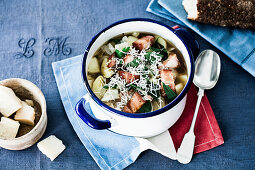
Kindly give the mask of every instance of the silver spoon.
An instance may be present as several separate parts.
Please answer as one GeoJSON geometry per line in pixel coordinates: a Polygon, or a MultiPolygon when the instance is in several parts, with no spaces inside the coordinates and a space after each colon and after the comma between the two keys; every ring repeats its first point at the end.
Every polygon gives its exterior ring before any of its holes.
{"type": "Polygon", "coordinates": [[[213,88],[217,82],[219,77],[221,65],[220,59],[218,54],[215,52],[211,50],[203,50],[205,51],[201,52],[195,62],[195,74],[193,82],[199,89],[197,102],[193,119],[189,130],[185,135],[181,144],[177,152],[177,160],[181,163],[186,164],[190,162],[192,158],[193,154],[195,139],[194,128],[199,108],[201,100],[204,94],[204,90],[213,88]]]}

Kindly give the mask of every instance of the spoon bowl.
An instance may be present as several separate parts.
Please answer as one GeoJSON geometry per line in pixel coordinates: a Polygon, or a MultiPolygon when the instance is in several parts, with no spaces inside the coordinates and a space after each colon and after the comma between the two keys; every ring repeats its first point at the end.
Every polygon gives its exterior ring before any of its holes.
{"type": "Polygon", "coordinates": [[[209,89],[213,88],[216,84],[218,80],[221,66],[220,59],[219,55],[215,52],[211,50],[203,50],[205,51],[201,52],[195,62],[195,74],[193,82],[196,86],[202,89],[209,89]]]}

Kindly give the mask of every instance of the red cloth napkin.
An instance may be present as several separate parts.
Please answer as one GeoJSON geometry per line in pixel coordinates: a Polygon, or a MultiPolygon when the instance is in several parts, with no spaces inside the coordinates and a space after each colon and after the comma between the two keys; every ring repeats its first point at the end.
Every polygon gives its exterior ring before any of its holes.
{"type": "MultiPolygon", "coordinates": [[[[201,102],[194,130],[196,138],[195,143],[194,154],[198,153],[211,149],[224,143],[224,138],[223,140],[222,134],[207,97],[205,94],[201,102]]],[[[194,85],[192,85],[188,93],[186,106],[183,113],[175,125],[170,128],[169,131],[172,137],[176,150],[178,149],[181,143],[184,136],[188,131],[190,127],[194,113],[197,100],[197,90],[194,85]]]]}

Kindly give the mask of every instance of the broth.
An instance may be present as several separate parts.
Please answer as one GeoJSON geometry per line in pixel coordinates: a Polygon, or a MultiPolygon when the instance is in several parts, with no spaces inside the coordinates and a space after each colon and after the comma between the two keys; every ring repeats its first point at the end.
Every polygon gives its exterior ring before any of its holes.
{"type": "Polygon", "coordinates": [[[91,59],[88,68],[87,76],[89,84],[96,96],[109,106],[118,110],[131,113],[143,113],[158,110],[171,102],[180,94],[187,82],[187,69],[185,61],[180,51],[170,42],[157,35],[143,32],[143,33],[134,32],[132,33],[127,33],[116,36],[105,43],[99,48],[91,59]]]}

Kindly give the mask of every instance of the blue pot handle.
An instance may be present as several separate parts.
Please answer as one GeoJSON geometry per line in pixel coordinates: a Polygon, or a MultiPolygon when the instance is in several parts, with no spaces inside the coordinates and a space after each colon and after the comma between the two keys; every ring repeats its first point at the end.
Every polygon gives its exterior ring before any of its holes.
{"type": "Polygon", "coordinates": [[[107,129],[111,127],[111,124],[109,120],[102,120],[98,119],[93,115],[86,111],[85,106],[85,105],[89,103],[87,103],[85,98],[81,98],[83,99],[80,99],[76,105],[75,109],[78,116],[89,126],[95,129],[100,130],[107,129]]]}
{"type": "Polygon", "coordinates": [[[179,26],[177,25],[173,27],[171,28],[175,29],[175,32],[174,33],[178,35],[178,36],[182,38],[182,39],[185,43],[185,44],[191,51],[194,58],[196,58],[197,57],[199,53],[200,47],[198,42],[194,37],[187,29],[183,28],[179,28],[179,26]]]}

